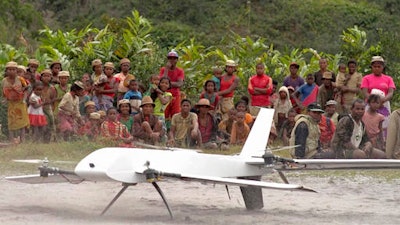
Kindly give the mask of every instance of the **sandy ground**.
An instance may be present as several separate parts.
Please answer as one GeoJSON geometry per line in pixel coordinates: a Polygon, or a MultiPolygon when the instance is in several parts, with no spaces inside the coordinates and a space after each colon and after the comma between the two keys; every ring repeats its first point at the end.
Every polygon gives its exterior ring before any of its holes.
{"type": "Polygon", "coordinates": [[[350,178],[336,177],[306,177],[304,173],[300,176],[293,174],[289,174],[289,181],[293,183],[302,184],[315,189],[319,193],[298,192],[269,190],[263,189],[265,207],[261,210],[253,211],[246,211],[239,187],[230,187],[231,200],[229,200],[224,186],[172,180],[167,180],[159,183],[167,198],[174,214],[174,220],[170,219],[161,199],[155,189],[149,184],[145,184],[129,187],[124,194],[104,216],[100,217],[100,213],[122,186],[116,183],[83,183],[76,185],[63,183],[59,184],[42,184],[32,185],[8,181],[1,177],[0,182],[0,224],[72,224],[76,225],[87,224],[400,224],[400,179],[387,181],[363,175],[350,178]]]}

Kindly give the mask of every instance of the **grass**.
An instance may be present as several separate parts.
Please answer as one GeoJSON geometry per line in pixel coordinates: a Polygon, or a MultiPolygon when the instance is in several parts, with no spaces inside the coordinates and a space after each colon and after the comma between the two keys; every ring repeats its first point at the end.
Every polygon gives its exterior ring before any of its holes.
{"type": "MultiPolygon", "coordinates": [[[[46,156],[50,162],[49,166],[54,166],[66,169],[73,169],[75,165],[77,163],[88,154],[97,149],[104,147],[100,144],[83,140],[78,141],[53,143],[47,144],[25,143],[20,144],[3,148],[0,148],[0,174],[9,176],[13,175],[37,173],[37,167],[40,165],[13,162],[12,159],[44,159],[46,156]],[[52,161],[59,161],[73,161],[75,164],[62,164],[52,163],[52,161]]],[[[289,177],[341,177],[351,179],[360,176],[368,176],[373,178],[377,178],[389,181],[400,178],[400,170],[393,169],[387,170],[338,170],[328,171],[322,170],[302,172],[286,172],[285,174],[289,177]]],[[[204,153],[213,154],[217,154],[232,155],[240,153],[242,146],[233,146],[228,150],[203,150],[204,153]]],[[[289,157],[289,150],[284,150],[273,153],[282,157],[289,157]]]]}

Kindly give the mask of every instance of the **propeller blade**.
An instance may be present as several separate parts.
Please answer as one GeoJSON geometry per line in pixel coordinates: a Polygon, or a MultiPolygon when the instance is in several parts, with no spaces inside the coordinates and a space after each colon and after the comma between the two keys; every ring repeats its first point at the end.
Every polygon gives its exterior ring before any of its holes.
{"type": "Polygon", "coordinates": [[[17,159],[12,161],[22,163],[38,164],[42,164],[46,162],[48,163],[52,163],[69,164],[76,164],[76,162],[72,161],[60,161],[56,160],[54,161],[50,161],[46,159],[17,159]]]}

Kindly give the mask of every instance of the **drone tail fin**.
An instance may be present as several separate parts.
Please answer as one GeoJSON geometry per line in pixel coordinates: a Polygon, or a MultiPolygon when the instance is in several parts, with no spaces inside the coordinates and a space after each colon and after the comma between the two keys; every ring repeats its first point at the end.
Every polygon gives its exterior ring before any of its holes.
{"type": "Polygon", "coordinates": [[[265,149],[267,145],[271,127],[273,121],[274,109],[261,108],[254,123],[247,139],[241,151],[240,156],[249,157],[256,155],[262,150],[266,150],[265,149]]]}

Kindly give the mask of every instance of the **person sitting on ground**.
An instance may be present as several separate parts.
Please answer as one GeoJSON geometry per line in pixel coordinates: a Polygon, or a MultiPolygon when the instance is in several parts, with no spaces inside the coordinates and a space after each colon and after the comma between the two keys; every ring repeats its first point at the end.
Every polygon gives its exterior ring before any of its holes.
{"type": "Polygon", "coordinates": [[[365,105],[364,101],[360,99],[356,99],[353,103],[351,109],[351,113],[342,117],[339,121],[333,138],[331,147],[335,154],[336,154],[336,158],[345,159],[364,159],[368,158],[373,159],[382,159],[387,157],[384,152],[380,150],[373,148],[372,144],[369,140],[366,132],[364,123],[361,120],[364,114],[365,110],[365,105]]]}
{"type": "Polygon", "coordinates": [[[101,124],[100,133],[101,137],[103,137],[106,142],[112,146],[127,147],[134,147],[132,135],[129,132],[126,126],[117,120],[117,109],[113,108],[111,108],[107,110],[106,120],[101,124]]]}
{"type": "Polygon", "coordinates": [[[87,101],[85,104],[85,112],[82,116],[82,119],[84,123],[88,121],[91,113],[96,112],[96,107],[95,102],[91,101],[87,101]]]}
{"type": "Polygon", "coordinates": [[[211,105],[209,100],[205,98],[201,98],[195,106],[198,110],[198,118],[199,130],[201,135],[202,143],[203,148],[208,149],[216,149],[218,148],[217,137],[217,123],[216,119],[209,111],[213,109],[213,106],[211,105]]]}
{"type": "Polygon", "coordinates": [[[396,109],[398,110],[393,111],[389,119],[389,123],[387,131],[388,131],[386,143],[386,155],[388,159],[400,159],[400,132],[398,132],[400,128],[400,122],[399,124],[400,118],[400,109],[396,109]]]}
{"type": "Polygon", "coordinates": [[[279,136],[282,140],[284,146],[289,146],[289,142],[291,135],[291,133],[294,127],[295,123],[295,117],[297,114],[296,110],[292,108],[293,109],[290,109],[288,113],[288,117],[283,123],[280,131],[279,132],[279,136]]]}
{"type": "Polygon", "coordinates": [[[218,127],[219,133],[220,131],[224,138],[225,139],[230,139],[230,137],[232,129],[233,124],[236,119],[237,110],[233,108],[229,111],[229,116],[228,118],[223,120],[218,124],[218,127]]]}
{"type": "Polygon", "coordinates": [[[198,118],[196,113],[190,112],[191,108],[191,102],[187,99],[183,99],[180,106],[181,112],[176,114],[172,117],[171,124],[171,128],[169,133],[168,146],[173,147],[171,146],[180,147],[190,147],[195,141],[198,147],[202,146],[201,145],[201,136],[199,131],[198,118]]]}
{"type": "Polygon", "coordinates": [[[93,112],[89,114],[89,118],[88,119],[85,123],[84,126],[80,127],[78,131],[78,134],[82,136],[86,136],[89,140],[94,141],[96,140],[100,133],[100,114],[96,112],[93,112]]]}
{"type": "Polygon", "coordinates": [[[239,100],[235,105],[235,110],[236,108],[237,112],[243,112],[245,115],[245,121],[248,126],[251,127],[254,121],[253,117],[248,111],[248,102],[247,102],[244,100],[239,100]]]}
{"type": "Polygon", "coordinates": [[[334,155],[328,150],[323,150],[319,140],[320,138],[320,130],[318,124],[320,122],[322,113],[324,113],[321,106],[316,103],[312,103],[307,106],[308,115],[301,114],[297,115],[295,119],[296,122],[291,134],[290,140],[289,142],[290,146],[298,146],[291,149],[290,153],[293,158],[301,159],[322,158],[334,158],[334,155]]]}
{"type": "Polygon", "coordinates": [[[245,142],[247,138],[250,131],[250,127],[245,122],[245,113],[241,111],[238,111],[236,114],[236,121],[233,123],[232,128],[230,139],[230,144],[235,145],[243,145],[245,142]]]}
{"type": "Polygon", "coordinates": [[[337,102],[334,100],[329,100],[325,105],[325,112],[324,114],[326,117],[331,119],[335,126],[337,125],[338,121],[339,114],[336,111],[337,102]]]}
{"type": "Polygon", "coordinates": [[[155,105],[152,100],[150,96],[144,96],[142,102],[140,106],[142,110],[134,116],[133,135],[135,139],[139,140],[143,140],[145,143],[150,144],[158,145],[160,142],[164,134],[163,129],[162,123],[157,116],[153,114],[155,105]]]}
{"type": "Polygon", "coordinates": [[[129,100],[125,99],[122,99],[118,101],[118,111],[119,113],[116,119],[126,126],[129,132],[132,133],[133,131],[133,124],[134,122],[133,117],[131,114],[131,108],[129,100]]]}

